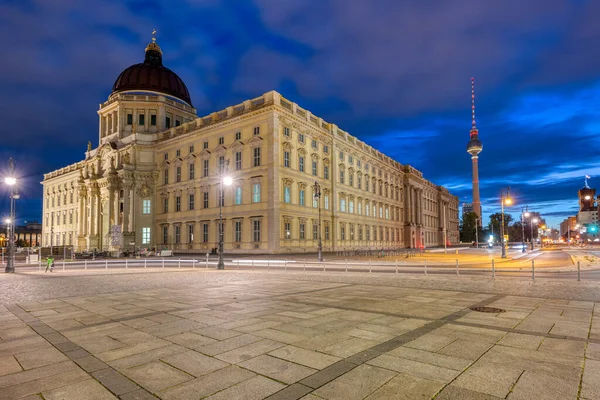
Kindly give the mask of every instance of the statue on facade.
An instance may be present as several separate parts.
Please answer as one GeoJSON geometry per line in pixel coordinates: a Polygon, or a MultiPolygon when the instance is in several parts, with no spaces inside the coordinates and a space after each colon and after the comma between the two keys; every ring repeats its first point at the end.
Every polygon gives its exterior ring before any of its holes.
{"type": "Polygon", "coordinates": [[[92,145],[91,141],[88,141],[87,148],[87,152],[90,152],[92,149],[92,145]]]}
{"type": "Polygon", "coordinates": [[[123,164],[130,164],[130,156],[129,152],[125,152],[123,155],[123,164]]]}

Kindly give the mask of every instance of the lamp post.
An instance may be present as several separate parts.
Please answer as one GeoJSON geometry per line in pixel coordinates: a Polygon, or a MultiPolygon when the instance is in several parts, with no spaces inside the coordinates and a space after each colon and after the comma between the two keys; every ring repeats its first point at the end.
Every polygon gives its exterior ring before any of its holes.
{"type": "Polygon", "coordinates": [[[219,243],[218,250],[219,254],[218,257],[217,270],[224,270],[223,249],[224,246],[223,241],[223,237],[224,231],[222,223],[222,210],[224,199],[224,185],[230,186],[234,180],[229,176],[225,176],[226,171],[228,170],[229,160],[226,160],[225,165],[221,165],[220,182],[219,211],[219,243]]]}
{"type": "Polygon", "coordinates": [[[320,202],[321,194],[321,188],[318,182],[316,180],[313,186],[313,197],[317,200],[318,204],[318,258],[318,262],[323,262],[322,251],[322,247],[321,224],[321,206],[320,202]]]}
{"type": "Polygon", "coordinates": [[[508,205],[512,204],[512,200],[510,197],[510,188],[507,188],[506,193],[506,197],[504,194],[504,190],[502,190],[501,195],[501,239],[502,249],[501,258],[506,258],[506,244],[504,236],[504,208],[505,202],[507,206],[508,205]]]}
{"type": "Polygon", "coordinates": [[[527,212],[525,207],[522,207],[521,221],[522,233],[522,251],[523,253],[526,252],[525,242],[524,229],[524,218],[529,216],[529,212],[528,211],[527,212]]]}
{"type": "Polygon", "coordinates": [[[531,221],[531,250],[535,249],[534,248],[534,233],[533,228],[534,224],[537,224],[538,220],[537,218],[532,218],[531,221]]]}
{"type": "Polygon", "coordinates": [[[476,246],[477,250],[479,248],[478,237],[478,230],[479,218],[476,218],[475,234],[476,236],[476,246]]]}
{"type": "Polygon", "coordinates": [[[10,213],[7,226],[8,244],[8,255],[7,264],[5,268],[5,273],[14,273],[15,271],[14,267],[15,225],[15,202],[20,196],[16,188],[17,180],[14,176],[15,170],[13,157],[9,158],[9,175],[5,179],[5,183],[9,186],[10,194],[10,213]]]}

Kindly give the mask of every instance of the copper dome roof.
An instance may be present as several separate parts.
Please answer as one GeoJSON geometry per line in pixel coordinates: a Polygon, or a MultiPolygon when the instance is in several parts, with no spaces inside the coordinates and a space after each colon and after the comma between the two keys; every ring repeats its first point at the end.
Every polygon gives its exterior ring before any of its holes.
{"type": "Polygon", "coordinates": [[[112,93],[116,93],[124,91],[152,91],[166,94],[177,98],[192,106],[191,100],[188,89],[179,76],[169,69],[163,66],[162,61],[162,52],[159,46],[153,40],[146,48],[144,62],[130,66],[121,73],[116,80],[112,89],[112,93]]]}

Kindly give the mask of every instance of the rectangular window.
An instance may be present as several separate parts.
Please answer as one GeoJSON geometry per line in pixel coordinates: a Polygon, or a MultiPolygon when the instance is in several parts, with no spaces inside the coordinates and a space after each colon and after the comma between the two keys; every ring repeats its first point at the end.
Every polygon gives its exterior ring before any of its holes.
{"type": "Polygon", "coordinates": [[[323,152],[327,154],[329,153],[328,148],[328,146],[327,145],[323,145],[323,152]]]}
{"type": "Polygon", "coordinates": [[[129,113],[127,115],[127,125],[132,125],[133,123],[133,114],[129,113]]]}
{"type": "Polygon", "coordinates": [[[194,145],[190,145],[189,148],[189,153],[194,153],[194,145]]]}
{"type": "Polygon", "coordinates": [[[289,186],[285,186],[284,189],[284,202],[286,203],[290,203],[291,201],[291,190],[289,186]]]}
{"type": "Polygon", "coordinates": [[[164,213],[168,213],[168,199],[166,196],[163,200],[163,211],[164,213]]]}
{"type": "Polygon", "coordinates": [[[218,194],[218,204],[220,201],[220,206],[223,207],[225,206],[224,201],[224,191],[221,187],[218,194]]]}
{"type": "Polygon", "coordinates": [[[142,230],[142,245],[145,245],[150,244],[150,227],[143,227],[142,230]]]}
{"type": "Polygon", "coordinates": [[[181,182],[181,168],[182,167],[178,166],[176,168],[176,182],[181,182]]]}
{"type": "Polygon", "coordinates": [[[324,166],[324,179],[329,179],[329,166],[324,166]]]}
{"type": "Polygon", "coordinates": [[[370,206],[368,201],[365,205],[365,215],[368,216],[370,215],[370,206]]]}
{"type": "Polygon", "coordinates": [[[343,170],[340,170],[339,175],[339,183],[343,184],[344,182],[344,176],[345,174],[343,170]]]}
{"type": "Polygon", "coordinates": [[[357,185],[358,189],[361,189],[362,187],[362,180],[361,176],[358,176],[357,179],[357,185]]]}
{"type": "Polygon", "coordinates": [[[167,226],[163,226],[163,230],[162,228],[163,234],[163,244],[168,244],[168,228],[167,226]]]}
{"type": "Polygon", "coordinates": [[[354,239],[355,228],[354,224],[350,224],[350,240],[353,241],[354,239]]]}
{"type": "Polygon", "coordinates": [[[242,221],[235,221],[234,226],[234,241],[237,242],[241,242],[242,240],[242,221]]]}
{"type": "Polygon", "coordinates": [[[193,243],[194,239],[194,226],[193,224],[189,224],[188,227],[188,243],[193,243]]]}
{"type": "Polygon", "coordinates": [[[329,195],[324,195],[324,208],[327,210],[329,210],[329,195]]]}
{"type": "Polygon", "coordinates": [[[304,134],[300,134],[302,133],[298,134],[298,138],[299,142],[304,143],[305,143],[305,138],[304,134]]]}
{"type": "Polygon", "coordinates": [[[181,242],[181,226],[179,225],[175,225],[175,243],[178,244],[181,242]]]}
{"type": "Polygon", "coordinates": [[[346,200],[344,199],[340,199],[340,212],[346,212],[346,200]]]}
{"type": "Polygon", "coordinates": [[[209,225],[205,223],[205,224],[202,225],[203,233],[203,243],[207,243],[209,240],[209,225]]]}
{"type": "Polygon", "coordinates": [[[284,126],[283,131],[284,136],[288,137],[292,136],[291,135],[289,127],[285,127],[284,126]]]}
{"type": "Polygon", "coordinates": [[[312,204],[313,208],[318,208],[319,198],[313,188],[313,200],[312,204]]]}
{"type": "Polygon", "coordinates": [[[242,152],[236,152],[235,155],[235,169],[237,170],[241,170],[242,168],[242,152]]]}
{"type": "Polygon", "coordinates": [[[204,160],[203,161],[203,176],[206,177],[209,175],[209,161],[210,160],[206,159],[204,160]]]}
{"type": "Polygon", "coordinates": [[[362,201],[359,201],[357,204],[357,211],[359,215],[362,215],[362,201]]]}
{"type": "Polygon", "coordinates": [[[370,227],[368,226],[365,227],[366,240],[369,241],[370,239],[370,227]]]}
{"type": "Polygon", "coordinates": [[[312,161],[312,174],[313,176],[317,176],[318,165],[317,161],[312,161]]]}
{"type": "Polygon", "coordinates": [[[340,151],[339,154],[339,160],[342,161],[344,160],[344,153],[340,151]]]}
{"type": "Polygon", "coordinates": [[[381,205],[379,208],[379,218],[383,219],[383,209],[381,205]]]}
{"type": "Polygon", "coordinates": [[[349,186],[353,186],[353,174],[351,173],[349,173],[349,186]]]}
{"type": "Polygon", "coordinates": [[[170,128],[171,126],[171,119],[170,117],[166,117],[165,120],[165,122],[166,128],[170,128]]]}
{"type": "Polygon", "coordinates": [[[203,142],[203,149],[208,149],[208,145],[209,145],[208,141],[204,141],[206,142],[203,142]]]}
{"type": "Polygon", "coordinates": [[[305,239],[305,223],[303,222],[302,221],[299,225],[299,239],[305,239]]]}
{"type": "Polygon", "coordinates": [[[175,120],[175,125],[176,127],[181,125],[181,121],[178,119],[175,120]]]}
{"type": "Polygon", "coordinates": [[[151,214],[151,200],[149,199],[144,199],[142,203],[142,213],[146,215],[151,214]]]}
{"type": "Polygon", "coordinates": [[[345,224],[340,224],[340,238],[343,242],[344,241],[346,240],[345,235],[345,224]]]}
{"type": "Polygon", "coordinates": [[[313,240],[317,240],[318,238],[318,224],[317,222],[313,222],[312,228],[313,230],[313,240]]]}
{"type": "Polygon", "coordinates": [[[325,232],[325,240],[330,240],[330,229],[329,225],[326,224],[324,228],[325,232]]]}
{"type": "Polygon", "coordinates": [[[358,240],[361,241],[363,240],[363,230],[361,225],[358,225],[358,240]]]}
{"type": "Polygon", "coordinates": [[[253,149],[253,163],[254,167],[257,167],[261,165],[261,154],[260,147],[257,147],[253,149]]]}
{"type": "Polygon", "coordinates": [[[256,242],[260,242],[261,240],[261,221],[259,220],[254,220],[253,223],[253,241],[256,242]]]}
{"type": "Polygon", "coordinates": [[[305,204],[305,191],[304,189],[300,189],[299,192],[299,204],[302,206],[306,205],[305,204]]]}
{"type": "Polygon", "coordinates": [[[386,219],[390,220],[388,219],[390,219],[389,208],[386,207],[385,212],[386,219]]]}
{"type": "Polygon", "coordinates": [[[150,118],[150,122],[151,126],[156,126],[156,115],[151,115],[150,118]]]}
{"type": "Polygon", "coordinates": [[[181,196],[177,196],[175,197],[176,205],[175,210],[176,212],[180,212],[181,210],[181,196]]]}
{"type": "Polygon", "coordinates": [[[164,160],[168,160],[169,156],[167,151],[165,154],[164,152],[163,158],[164,160]]]}
{"type": "Polygon", "coordinates": [[[166,169],[164,171],[164,179],[163,181],[166,186],[169,182],[169,171],[170,170],[166,169]]]}
{"type": "Polygon", "coordinates": [[[219,145],[223,145],[224,143],[224,137],[219,137],[218,139],[218,143],[219,145]]]}
{"type": "Polygon", "coordinates": [[[291,239],[291,222],[287,221],[284,224],[284,239],[288,240],[291,239]]]}
{"type": "Polygon", "coordinates": [[[189,179],[191,180],[195,179],[195,164],[191,163],[190,163],[188,168],[189,172],[188,170],[189,179]]]}
{"type": "Polygon", "coordinates": [[[253,195],[253,203],[257,203],[261,201],[261,187],[260,183],[255,183],[254,182],[252,191],[253,195]]]}
{"type": "Polygon", "coordinates": [[[284,151],[284,167],[290,168],[290,152],[288,151],[284,151]]]}
{"type": "Polygon", "coordinates": [[[256,126],[258,127],[254,127],[253,130],[253,135],[255,136],[260,134],[260,127],[256,126]]]}
{"type": "Polygon", "coordinates": [[[218,160],[218,168],[219,174],[223,174],[224,173],[225,165],[225,158],[224,156],[220,156],[218,160]]]}
{"type": "Polygon", "coordinates": [[[235,140],[237,141],[241,140],[241,132],[236,132],[235,135],[235,140]]]}
{"type": "Polygon", "coordinates": [[[311,142],[311,146],[313,149],[317,149],[318,147],[317,141],[316,140],[312,140],[311,142]]]}
{"type": "Polygon", "coordinates": [[[241,205],[242,203],[242,188],[243,187],[239,186],[235,188],[235,204],[237,205],[241,205]]]}
{"type": "Polygon", "coordinates": [[[189,194],[189,210],[194,210],[195,208],[195,195],[193,194],[189,194]]]}
{"type": "Polygon", "coordinates": [[[205,209],[209,208],[209,194],[208,192],[204,192],[203,195],[203,208],[205,209]]]}
{"type": "Polygon", "coordinates": [[[349,155],[348,158],[348,160],[349,164],[353,164],[353,156],[349,155]]]}
{"type": "Polygon", "coordinates": [[[369,180],[367,177],[365,180],[365,190],[368,191],[369,191],[369,180]]]}
{"type": "Polygon", "coordinates": [[[69,215],[69,223],[72,224],[73,222],[73,215],[72,211],[69,215]]]}
{"type": "Polygon", "coordinates": [[[301,156],[299,158],[299,170],[300,172],[304,172],[305,171],[304,164],[304,158],[305,157],[301,156]]]}
{"type": "Polygon", "coordinates": [[[138,125],[143,127],[145,124],[145,115],[143,114],[139,114],[138,117],[138,125]]]}
{"type": "Polygon", "coordinates": [[[354,213],[354,201],[350,200],[348,204],[348,212],[350,213],[354,213]]]}

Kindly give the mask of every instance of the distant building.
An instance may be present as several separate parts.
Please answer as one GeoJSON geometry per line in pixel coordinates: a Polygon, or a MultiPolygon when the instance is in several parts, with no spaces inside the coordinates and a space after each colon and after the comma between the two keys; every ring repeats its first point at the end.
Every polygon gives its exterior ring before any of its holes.
{"type": "Polygon", "coordinates": [[[566,219],[560,223],[560,236],[565,239],[568,239],[569,235],[569,231],[570,231],[570,235],[573,239],[578,233],[576,229],[577,221],[577,217],[575,216],[571,216],[566,219]]]}
{"type": "MultiPolygon", "coordinates": [[[[17,242],[21,241],[20,243],[29,247],[34,247],[40,245],[41,240],[42,228],[41,224],[36,220],[34,221],[24,221],[24,225],[19,225],[15,227],[15,239],[17,242]]],[[[0,247],[6,247],[8,241],[6,235],[7,229],[6,225],[0,225],[0,247]]]]}
{"type": "Polygon", "coordinates": [[[578,191],[579,205],[579,209],[577,215],[577,223],[580,227],[576,230],[582,235],[581,239],[585,241],[594,239],[598,237],[598,206],[596,199],[595,189],[588,186],[587,177],[586,178],[584,187],[578,191]]]}
{"type": "Polygon", "coordinates": [[[462,208],[462,216],[466,215],[465,214],[473,212],[473,203],[463,203],[462,208]]]}

